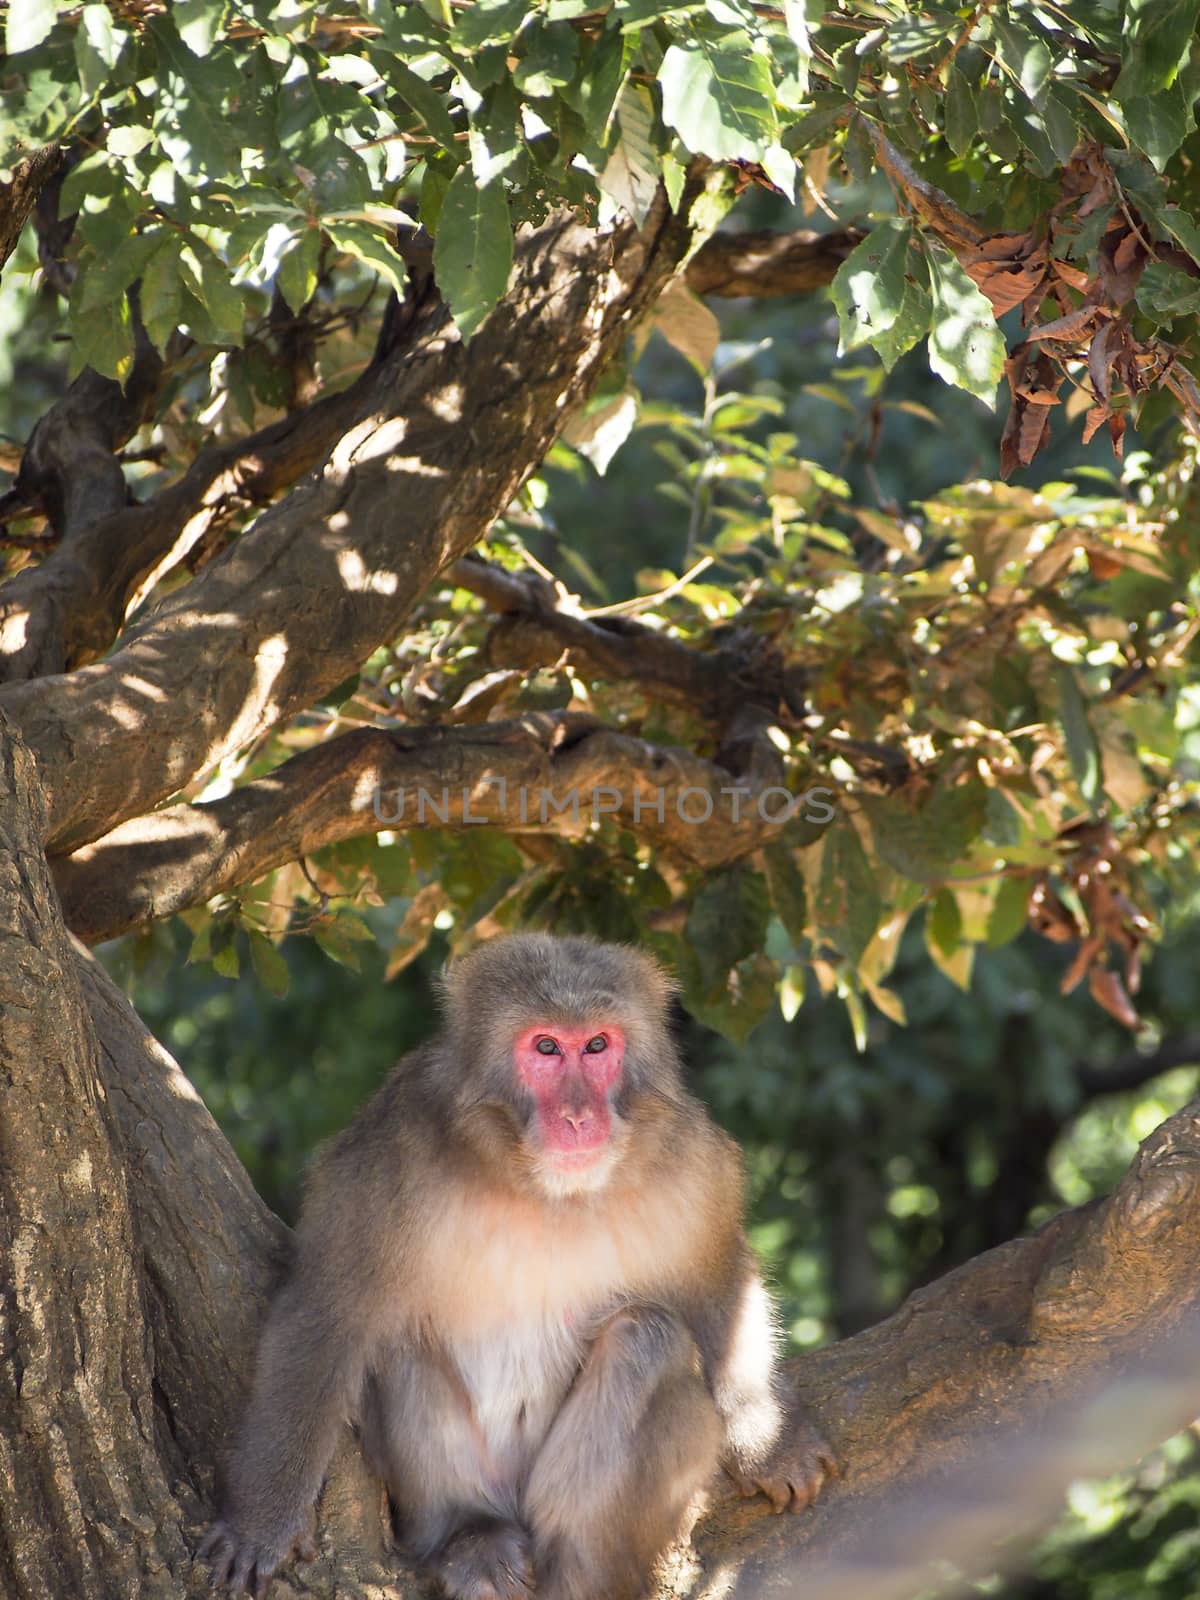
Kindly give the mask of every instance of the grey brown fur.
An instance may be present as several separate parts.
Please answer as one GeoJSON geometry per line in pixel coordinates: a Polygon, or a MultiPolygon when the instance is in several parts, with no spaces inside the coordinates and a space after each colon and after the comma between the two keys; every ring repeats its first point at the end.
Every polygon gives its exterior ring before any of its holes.
{"type": "Polygon", "coordinates": [[[356,1421],[366,1453],[389,1488],[402,1550],[460,1600],[635,1600],[719,1459],[746,1488],[763,1487],[777,1506],[807,1504],[832,1464],[820,1439],[802,1430],[782,1440],[770,1308],[743,1238],[741,1154],[685,1089],[665,1019],[671,984],[652,961],[632,949],[530,933],[491,942],[452,965],[446,983],[446,1022],[437,1037],[401,1061],[379,1091],[318,1157],[307,1192],[293,1276],[274,1305],[261,1345],[252,1396],[229,1469],[225,1510],[202,1546],[217,1585],[260,1594],[277,1567],[310,1539],[313,1508],[341,1426],[356,1421]],[[514,1072],[514,1038],[524,1026],[552,1023],[625,1029],[624,1073],[611,1091],[613,1164],[602,1186],[577,1193],[549,1193],[540,1174],[536,1115],[514,1072]]]}

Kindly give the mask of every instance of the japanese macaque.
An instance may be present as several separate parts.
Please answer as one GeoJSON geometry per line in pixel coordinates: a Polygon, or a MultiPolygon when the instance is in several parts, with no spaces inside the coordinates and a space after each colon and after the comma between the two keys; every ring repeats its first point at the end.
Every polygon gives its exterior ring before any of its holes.
{"type": "Polygon", "coordinates": [[[443,1030],[405,1060],[316,1162],[304,1205],[294,1269],[268,1320],[246,1416],[230,1463],[225,1511],[201,1547],[217,1586],[258,1594],[293,1550],[310,1551],[313,1508],[343,1423],[355,1422],[367,1457],[387,1485],[400,1551],[462,1600],[636,1600],[719,1461],[747,1492],[763,1489],[777,1509],[807,1505],[835,1465],[817,1432],[782,1414],[771,1307],[743,1236],[741,1154],[685,1089],[666,1021],[670,982],[644,954],[583,939],[526,934],[487,943],[449,968],[443,1030]]]}

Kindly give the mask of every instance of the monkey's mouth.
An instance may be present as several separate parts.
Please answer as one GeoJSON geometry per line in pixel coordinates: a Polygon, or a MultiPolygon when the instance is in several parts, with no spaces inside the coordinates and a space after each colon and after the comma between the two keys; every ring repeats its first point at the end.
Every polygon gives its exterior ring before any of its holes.
{"type": "Polygon", "coordinates": [[[556,1147],[545,1148],[544,1156],[555,1168],[567,1172],[587,1170],[603,1159],[611,1147],[606,1141],[590,1146],[576,1146],[568,1148],[556,1147]]]}

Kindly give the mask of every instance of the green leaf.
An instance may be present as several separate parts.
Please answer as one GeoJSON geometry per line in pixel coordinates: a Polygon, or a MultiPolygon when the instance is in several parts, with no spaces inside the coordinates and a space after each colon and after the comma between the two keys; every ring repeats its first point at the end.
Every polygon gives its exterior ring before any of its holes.
{"type": "Polygon", "coordinates": [[[973,943],[962,943],[948,956],[929,936],[927,922],[926,929],[926,947],[935,965],[960,989],[965,993],[970,991],[976,948],[973,943]]]}
{"type": "Polygon", "coordinates": [[[1138,282],[1136,297],[1139,308],[1160,324],[1168,324],[1180,316],[1200,314],[1200,279],[1177,266],[1160,261],[1152,261],[1146,265],[1138,282]]]}
{"type": "Polygon", "coordinates": [[[276,281],[279,289],[290,309],[297,315],[315,292],[317,284],[321,236],[320,230],[315,227],[302,230],[280,259],[276,281]]]}
{"type": "Polygon", "coordinates": [[[615,29],[608,29],[593,42],[585,42],[581,71],[574,83],[562,90],[563,99],[579,113],[590,136],[600,145],[607,142],[618,99],[635,52],[634,38],[615,29]]]}
{"type": "Polygon", "coordinates": [[[230,57],[218,51],[206,59],[185,48],[169,15],[154,16],[147,30],[159,54],[161,67],[153,119],[159,143],[186,180],[233,181],[241,177],[238,133],[228,105],[242,87],[230,57]]]}
{"type": "Polygon", "coordinates": [[[1029,882],[1024,876],[1007,875],[1001,881],[987,925],[987,945],[992,948],[997,948],[1012,941],[1024,931],[1028,918],[1029,882]]]}
{"type": "Polygon", "coordinates": [[[182,285],[180,280],[179,239],[172,235],[163,241],[145,266],[141,282],[139,309],[148,335],[160,352],[164,351],[167,342],[180,319],[182,285]]]}
{"type": "Polygon", "coordinates": [[[956,62],[952,67],[946,89],[944,104],[944,132],[947,142],[956,155],[961,156],[967,152],[979,130],[979,118],[974,88],[967,78],[960,64],[956,62]]]}
{"type": "Polygon", "coordinates": [[[717,990],[738,962],[760,950],[765,940],[770,909],[766,885],[761,875],[738,865],[720,873],[703,885],[694,897],[687,921],[686,938],[695,955],[705,990],[717,990]]]}
{"type": "Polygon", "coordinates": [[[171,11],[182,42],[198,57],[207,57],[224,26],[225,15],[228,8],[227,0],[172,0],[171,11]]]}
{"type": "Polygon", "coordinates": [[[315,170],[310,190],[315,206],[324,215],[352,212],[359,209],[372,199],[372,184],[369,170],[361,157],[338,138],[330,138],[308,153],[315,170]]]}
{"type": "Polygon", "coordinates": [[[1029,28],[994,14],[989,18],[997,47],[997,56],[1031,101],[1038,104],[1050,78],[1053,65],[1052,58],[1044,41],[1029,28]]]}
{"type": "Polygon", "coordinates": [[[511,82],[506,79],[484,97],[482,104],[471,114],[468,141],[472,168],[477,186],[482,188],[511,169],[526,151],[519,119],[519,102],[511,82]]]}
{"type": "Polygon", "coordinates": [[[200,268],[200,298],[211,320],[217,343],[235,345],[242,344],[244,329],[244,307],[240,290],[231,283],[229,270],[212,250],[204,249],[198,252],[200,268]]]}
{"type": "Polygon", "coordinates": [[[987,812],[987,791],[980,780],[957,784],[940,783],[922,806],[914,808],[898,796],[883,797],[864,795],[862,801],[880,859],[913,882],[932,883],[948,875],[961,860],[983,828],[987,812]]]}
{"type": "Polygon", "coordinates": [[[212,956],[212,967],[221,976],[232,980],[238,977],[240,969],[240,962],[236,945],[233,939],[233,929],[229,928],[225,930],[226,941],[212,956]]]}
{"type": "Polygon", "coordinates": [[[1160,173],[1195,126],[1194,110],[1191,98],[1185,91],[1182,83],[1177,81],[1169,87],[1151,95],[1133,97],[1123,103],[1126,127],[1131,139],[1149,158],[1160,173]]]}
{"type": "Polygon", "coordinates": [[[1125,26],[1122,31],[1123,66],[1114,88],[1115,95],[1124,106],[1133,97],[1155,94],[1171,86],[1188,57],[1200,17],[1200,0],[1125,0],[1125,26]]]}
{"type": "Polygon", "coordinates": [[[991,305],[950,253],[939,248],[931,250],[928,260],[933,301],[933,309],[929,340],[930,369],[947,383],[963,389],[995,408],[996,388],[1002,374],[1006,357],[1005,341],[995,321],[991,305]]]}
{"type": "Polygon", "coordinates": [[[509,43],[517,34],[524,23],[536,15],[525,0],[476,0],[473,4],[460,11],[454,25],[452,37],[456,44],[470,51],[490,43],[509,43]]]}
{"type": "Polygon", "coordinates": [[[335,248],[354,256],[380,274],[399,295],[403,295],[407,276],[407,264],[381,235],[365,223],[340,222],[327,225],[326,231],[335,248]]]}
{"type": "Polygon", "coordinates": [[[933,313],[933,303],[927,288],[928,272],[923,253],[911,246],[908,252],[902,301],[896,318],[890,327],[871,340],[886,370],[890,373],[899,358],[910,350],[928,333],[933,313]]]}
{"type": "Polygon", "coordinates": [[[326,924],[317,924],[313,930],[313,936],[317,944],[330,959],[350,970],[357,972],[361,970],[361,959],[357,947],[337,927],[326,924]]]}
{"type": "Polygon", "coordinates": [[[56,22],[57,8],[54,0],[10,0],[6,22],[6,54],[11,56],[35,48],[47,37],[56,22]]]}
{"type": "Polygon", "coordinates": [[[428,131],[445,149],[453,151],[455,145],[455,127],[448,108],[445,95],[432,87],[416,74],[400,59],[392,53],[370,49],[371,57],[394,91],[421,120],[428,131]]]}
{"type": "Polygon", "coordinates": [[[80,313],[96,310],[110,302],[122,300],[128,287],[140,277],[146,265],[164,242],[163,231],[152,231],[146,233],[129,235],[106,261],[90,261],[84,283],[76,289],[73,300],[77,299],[80,313]]]}
{"type": "Polygon", "coordinates": [[[809,934],[806,883],[792,849],[782,842],[774,842],[764,847],[762,854],[766,871],[766,879],[772,905],[794,946],[798,947],[809,934]]]}
{"type": "Polygon", "coordinates": [[[513,256],[513,240],[508,208],[502,185],[498,181],[477,189],[471,169],[463,168],[452,179],[442,203],[435,242],[434,263],[436,281],[449,306],[455,322],[464,339],[470,339],[506,292],[513,256]]]}
{"type": "Polygon", "coordinates": [[[1103,800],[1102,768],[1099,745],[1088,718],[1086,706],[1074,669],[1068,663],[1057,663],[1055,677],[1059,693],[1059,716],[1065,737],[1066,747],[1072,770],[1085,802],[1095,810],[1103,800]]]}
{"type": "Polygon", "coordinates": [[[290,983],[290,973],[287,963],[273,942],[257,931],[251,931],[248,936],[252,967],[259,981],[268,992],[279,999],[287,995],[290,983]]]}
{"type": "Polygon", "coordinates": [[[88,96],[97,94],[106,84],[128,36],[126,32],[115,28],[108,6],[101,4],[90,4],[83,7],[74,41],[75,55],[82,87],[88,96]]]}
{"type": "Polygon", "coordinates": [[[961,911],[953,891],[943,886],[937,892],[926,914],[926,939],[946,957],[951,957],[959,947],[963,925],[961,911]]]}
{"type": "Polygon", "coordinates": [[[657,192],[660,172],[660,159],[653,140],[653,110],[647,91],[639,85],[627,84],[621,94],[618,110],[620,136],[598,181],[601,189],[614,203],[629,213],[639,225],[644,221],[657,192]]]}
{"type": "Polygon", "coordinates": [[[876,336],[890,330],[900,314],[906,287],[905,269],[913,225],[907,219],[891,218],[879,224],[855,248],[838,269],[832,284],[832,296],[839,315],[840,333],[839,355],[864,343],[873,343],[876,336]]]}
{"type": "Polygon", "coordinates": [[[663,117],[693,153],[706,155],[713,159],[758,161],[778,136],[770,68],[766,58],[752,48],[748,34],[727,33],[715,38],[696,30],[686,44],[672,44],[666,52],[658,75],[662,95],[663,117]]]}
{"type": "Polygon", "coordinates": [[[779,974],[775,964],[760,951],[744,959],[730,970],[720,988],[714,991],[703,991],[692,981],[691,962],[685,957],[680,963],[685,982],[683,999],[687,1009],[701,1022],[737,1044],[743,1044],[754,1029],[772,1009],[775,1004],[779,974]]]}
{"type": "Polygon", "coordinates": [[[824,836],[816,908],[816,920],[821,937],[836,948],[850,962],[857,963],[876,931],[882,910],[876,873],[860,841],[854,825],[843,817],[831,825],[824,836]]]}
{"type": "Polygon", "coordinates": [[[537,22],[523,36],[528,42],[523,55],[513,70],[513,82],[524,95],[533,98],[547,98],[571,82],[574,77],[578,55],[577,34],[571,23],[564,21],[555,23],[537,22]]]}

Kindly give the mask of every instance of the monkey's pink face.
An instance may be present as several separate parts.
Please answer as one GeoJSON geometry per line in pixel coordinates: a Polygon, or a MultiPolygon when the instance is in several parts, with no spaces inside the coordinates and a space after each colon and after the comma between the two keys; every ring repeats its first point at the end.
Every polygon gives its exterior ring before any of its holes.
{"type": "Polygon", "coordinates": [[[541,1157],[552,1173],[567,1181],[554,1184],[559,1188],[593,1187],[605,1175],[614,1155],[611,1098],[621,1081],[625,1044],[622,1028],[609,1024],[574,1027],[546,1023],[524,1029],[515,1040],[514,1057],[518,1081],[534,1097],[541,1157]]]}

